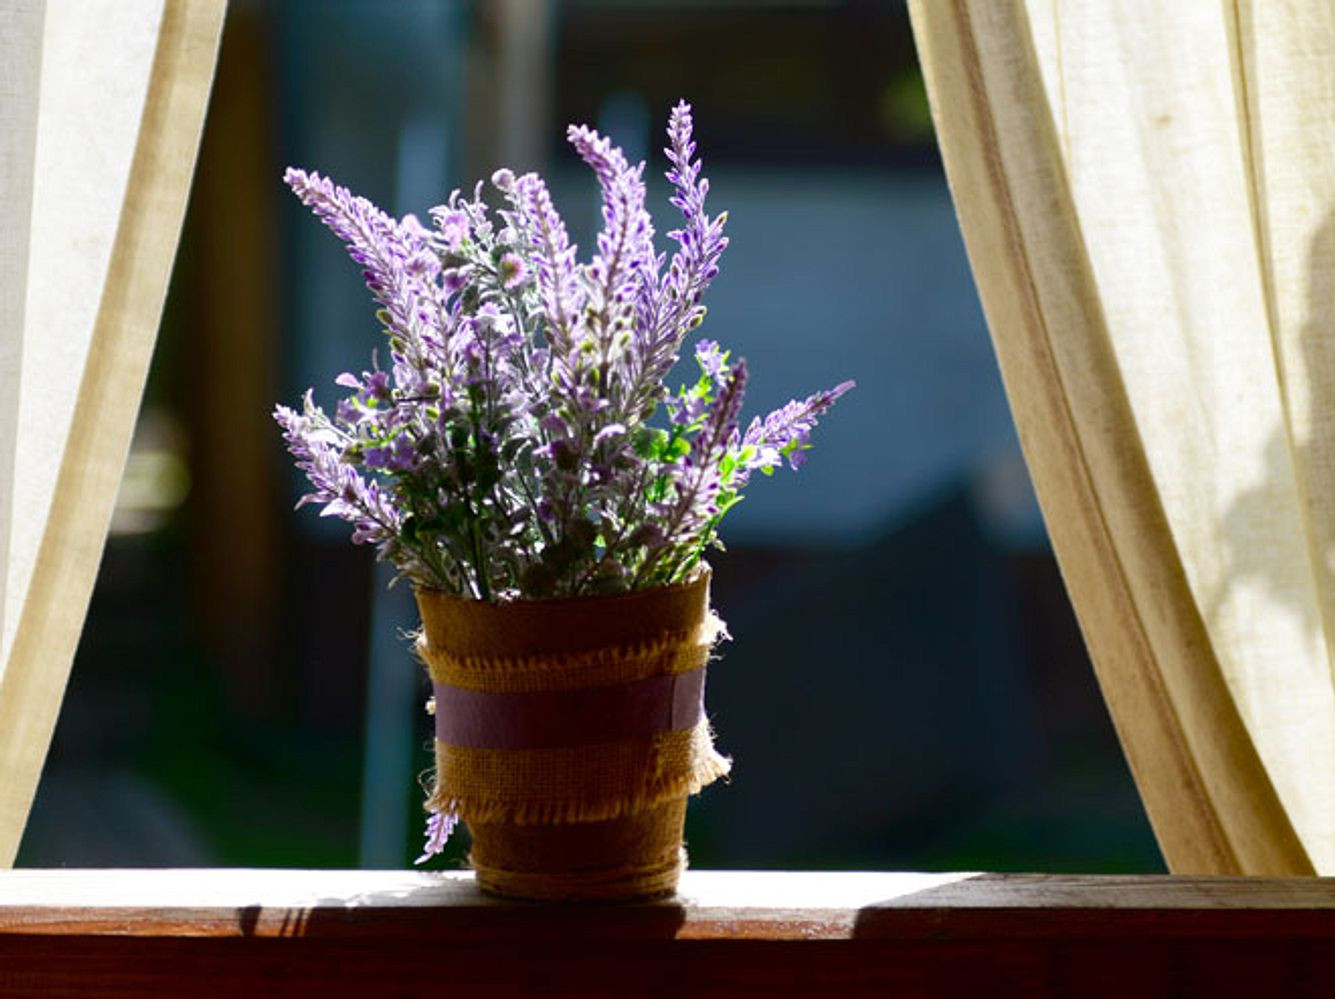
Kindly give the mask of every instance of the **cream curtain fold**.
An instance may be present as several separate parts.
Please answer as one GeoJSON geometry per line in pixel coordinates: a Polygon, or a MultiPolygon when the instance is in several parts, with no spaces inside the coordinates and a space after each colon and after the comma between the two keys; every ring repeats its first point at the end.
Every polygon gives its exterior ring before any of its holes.
{"type": "Polygon", "coordinates": [[[142,391],[180,229],[216,58],[225,0],[87,0],[0,0],[0,557],[0,867],[12,865],[51,736],[96,574],[142,391]]]}
{"type": "Polygon", "coordinates": [[[1321,4],[1135,0],[914,0],[909,6],[950,185],[1019,432],[1053,542],[1110,710],[1167,861],[1175,872],[1335,874],[1335,691],[1330,656],[1335,627],[1335,67],[1335,6],[1321,4]]]}

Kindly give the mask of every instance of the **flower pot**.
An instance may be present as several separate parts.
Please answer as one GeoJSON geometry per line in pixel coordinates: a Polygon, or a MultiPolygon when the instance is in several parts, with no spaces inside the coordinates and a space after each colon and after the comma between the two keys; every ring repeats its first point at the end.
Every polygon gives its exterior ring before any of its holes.
{"type": "Polygon", "coordinates": [[[436,783],[427,807],[466,820],[474,837],[470,860],[483,890],[510,897],[562,900],[638,899],[672,894],[686,859],[681,839],[687,796],[728,771],[729,763],[715,751],[703,708],[704,670],[723,623],[710,611],[707,571],[690,583],[619,595],[489,604],[420,588],[416,593],[424,627],[417,646],[432,678],[436,721],[436,783]]]}

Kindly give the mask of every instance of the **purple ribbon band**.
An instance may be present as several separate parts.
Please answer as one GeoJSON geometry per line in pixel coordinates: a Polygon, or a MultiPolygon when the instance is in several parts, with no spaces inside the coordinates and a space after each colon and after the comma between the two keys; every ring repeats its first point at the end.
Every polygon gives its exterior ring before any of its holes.
{"type": "Polygon", "coordinates": [[[597,744],[693,728],[703,716],[705,668],[687,673],[653,677],[626,683],[574,690],[524,693],[486,693],[434,682],[436,738],[446,744],[470,748],[507,749],[535,749],[597,744]]]}

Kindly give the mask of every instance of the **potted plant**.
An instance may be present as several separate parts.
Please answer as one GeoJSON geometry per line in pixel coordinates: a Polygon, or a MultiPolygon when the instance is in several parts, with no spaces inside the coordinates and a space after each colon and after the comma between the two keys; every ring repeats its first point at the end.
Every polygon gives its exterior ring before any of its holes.
{"type": "Polygon", "coordinates": [[[747,366],[709,339],[694,344],[699,376],[673,393],[664,386],[686,340],[706,317],[701,297],[718,272],[726,215],[709,216],[687,103],[671,111],[667,151],[673,204],[683,215],[671,258],[656,249],[642,175],[607,138],[573,125],[567,138],[594,172],[601,190],[603,224],[591,262],[580,264],[542,178],[499,169],[491,179],[500,208],[488,208],[480,182],[470,198],[455,191],[424,226],[412,214],[398,220],[318,174],[289,169],[287,184],[348,247],[376,301],[388,348],[384,363],[336,379],[348,392],[330,416],[307,393],[302,408],[276,407],[285,442],[313,488],[302,500],[352,524],[352,541],[370,544],[414,586],[423,623],[417,646],[433,682],[437,741],[425,857],[439,851],[458,820],[470,823],[478,882],[493,893],[541,898],[632,898],[671,893],[683,864],[682,827],[686,796],[728,771],[703,712],[704,668],[723,624],[709,609],[707,551],[752,473],[800,463],[817,419],[853,382],[798,400],[744,426],[740,420],[747,366]]]}

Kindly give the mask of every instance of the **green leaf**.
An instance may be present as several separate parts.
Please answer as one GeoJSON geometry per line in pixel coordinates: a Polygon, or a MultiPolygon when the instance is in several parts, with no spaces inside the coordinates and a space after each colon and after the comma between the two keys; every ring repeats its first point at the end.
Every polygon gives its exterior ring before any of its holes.
{"type": "Polygon", "coordinates": [[[667,431],[659,428],[641,427],[635,430],[633,437],[633,447],[635,454],[642,458],[650,460],[661,458],[669,435],[667,431]]]}
{"type": "MultiPolygon", "coordinates": [[[[456,499],[440,510],[439,529],[444,533],[456,536],[463,536],[471,519],[469,509],[461,499],[456,499]]],[[[419,533],[422,528],[419,524],[419,533]]]]}

